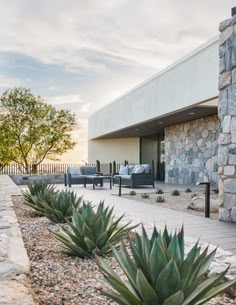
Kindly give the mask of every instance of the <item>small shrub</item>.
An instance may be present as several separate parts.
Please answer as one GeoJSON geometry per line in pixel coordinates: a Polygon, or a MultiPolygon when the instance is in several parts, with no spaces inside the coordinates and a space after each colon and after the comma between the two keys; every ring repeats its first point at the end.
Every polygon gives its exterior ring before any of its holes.
{"type": "Polygon", "coordinates": [[[195,193],[191,195],[191,199],[192,198],[199,196],[195,193]]]}
{"type": "Polygon", "coordinates": [[[179,196],[180,194],[179,190],[173,190],[171,194],[173,195],[171,196],[179,196]]]}
{"type": "Polygon", "coordinates": [[[165,200],[164,201],[164,196],[156,196],[158,197],[154,200],[157,202],[164,202],[165,200]]]}
{"type": "Polygon", "coordinates": [[[134,191],[130,191],[129,194],[131,196],[135,196],[136,194],[136,192],[134,191]]]}
{"type": "Polygon", "coordinates": [[[82,201],[82,196],[78,198],[76,193],[67,190],[58,192],[53,192],[46,190],[42,191],[44,192],[40,192],[36,195],[30,197],[30,201],[24,202],[29,206],[33,208],[39,215],[47,217],[51,221],[55,223],[64,223],[71,219],[72,215],[73,209],[78,209],[82,201]]]}
{"type": "Polygon", "coordinates": [[[198,242],[195,245],[185,257],[184,252],[184,241],[183,230],[176,232],[172,235],[168,233],[166,228],[163,234],[158,234],[156,228],[154,228],[151,240],[148,239],[147,234],[143,228],[141,236],[136,233],[134,242],[129,242],[131,252],[130,255],[123,244],[118,252],[113,246],[112,248],[113,256],[125,274],[126,280],[122,278],[101,258],[97,258],[97,263],[103,272],[106,279],[114,290],[103,292],[107,297],[119,304],[134,305],[150,305],[154,304],[165,305],[201,305],[206,304],[206,302],[235,284],[236,279],[225,283],[221,283],[227,271],[227,270],[219,274],[209,277],[209,267],[216,253],[216,249],[209,254],[207,248],[202,252],[198,242]]]}
{"type": "Polygon", "coordinates": [[[186,188],[185,192],[187,193],[191,193],[192,192],[191,188],[186,188]]]}
{"type": "Polygon", "coordinates": [[[165,192],[161,189],[158,189],[156,192],[156,194],[163,194],[165,192]]]}
{"type": "Polygon", "coordinates": [[[113,213],[113,208],[109,209],[109,207],[104,208],[104,201],[101,201],[97,208],[96,213],[91,205],[83,203],[80,213],[79,211],[73,210],[72,223],[68,223],[70,227],[69,229],[62,227],[62,233],[51,232],[54,237],[63,243],[63,248],[65,248],[68,255],[77,256],[81,258],[89,258],[98,255],[103,255],[109,253],[111,250],[111,245],[115,245],[128,234],[128,232],[137,226],[137,225],[129,227],[130,222],[120,227],[119,224],[124,215],[115,220],[113,213]]]}
{"type": "Polygon", "coordinates": [[[143,193],[141,194],[142,198],[146,199],[149,198],[149,194],[147,193],[143,193]]]}

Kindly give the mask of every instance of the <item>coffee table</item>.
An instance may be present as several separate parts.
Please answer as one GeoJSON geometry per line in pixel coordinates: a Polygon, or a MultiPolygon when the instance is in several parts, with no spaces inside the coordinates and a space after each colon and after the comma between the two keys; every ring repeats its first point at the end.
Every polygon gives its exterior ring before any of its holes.
{"type": "Polygon", "coordinates": [[[95,191],[95,186],[96,184],[100,184],[100,188],[103,184],[104,180],[109,180],[110,184],[110,189],[112,189],[112,176],[100,175],[86,175],[85,178],[84,186],[86,189],[87,184],[91,183],[93,184],[93,188],[95,191]]]}

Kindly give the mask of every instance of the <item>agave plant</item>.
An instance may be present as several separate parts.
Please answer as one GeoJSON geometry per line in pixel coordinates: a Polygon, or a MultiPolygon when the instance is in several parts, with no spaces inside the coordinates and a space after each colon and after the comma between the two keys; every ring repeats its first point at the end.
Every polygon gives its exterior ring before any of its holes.
{"type": "Polygon", "coordinates": [[[72,191],[65,190],[58,192],[44,192],[40,193],[36,196],[32,196],[31,199],[34,203],[26,203],[30,206],[36,210],[40,214],[46,217],[51,221],[55,223],[64,223],[70,221],[73,213],[73,209],[78,210],[81,204],[83,197],[79,197],[72,191]]]}
{"type": "Polygon", "coordinates": [[[36,200],[38,197],[43,198],[46,203],[49,199],[49,198],[56,194],[57,192],[54,185],[50,185],[45,182],[46,181],[41,180],[37,181],[37,180],[32,183],[34,184],[28,184],[28,188],[24,192],[22,189],[22,194],[24,198],[24,203],[34,209],[37,215],[39,215],[43,216],[43,214],[38,206],[38,202],[36,200]]]}
{"type": "Polygon", "coordinates": [[[84,202],[80,211],[73,210],[72,223],[68,223],[71,228],[62,228],[63,232],[59,233],[51,232],[53,236],[63,243],[63,246],[66,250],[67,254],[80,257],[81,258],[91,257],[95,255],[104,255],[111,251],[111,245],[115,245],[128,234],[129,231],[137,226],[129,226],[130,222],[120,227],[119,224],[124,215],[115,220],[113,213],[113,208],[105,207],[104,205],[104,201],[101,201],[98,206],[96,213],[91,205],[84,202]]]}
{"type": "Polygon", "coordinates": [[[205,304],[210,299],[236,283],[236,280],[225,283],[221,282],[227,270],[215,276],[208,277],[208,268],[214,257],[216,250],[207,255],[207,247],[201,254],[201,250],[197,242],[185,258],[184,255],[184,245],[183,230],[171,236],[165,228],[164,234],[158,234],[155,228],[154,229],[151,240],[149,240],[143,227],[141,238],[137,233],[135,236],[135,242],[130,242],[131,256],[127,251],[124,245],[122,245],[119,252],[112,246],[112,250],[114,257],[124,272],[128,281],[124,282],[102,259],[97,257],[97,262],[104,274],[107,280],[116,292],[104,292],[105,295],[119,304],[126,305],[197,305],[205,304]]]}

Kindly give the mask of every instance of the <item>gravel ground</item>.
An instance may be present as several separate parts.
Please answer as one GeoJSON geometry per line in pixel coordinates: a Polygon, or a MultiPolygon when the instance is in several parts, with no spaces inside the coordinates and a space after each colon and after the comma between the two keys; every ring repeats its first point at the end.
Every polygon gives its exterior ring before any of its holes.
{"type": "MultiPolygon", "coordinates": [[[[35,217],[30,209],[23,204],[23,198],[20,196],[14,196],[13,199],[16,214],[19,222],[25,245],[31,264],[31,284],[36,303],[40,305],[114,305],[115,303],[104,297],[101,293],[103,289],[108,290],[109,286],[104,279],[96,264],[91,260],[86,259],[84,260],[63,254],[59,241],[51,236],[48,229],[58,230],[60,225],[53,225],[44,217],[35,217]]],[[[211,300],[207,305],[229,305],[236,304],[236,299],[233,299],[228,296],[224,295],[211,300]]],[[[122,272],[118,267],[115,261],[112,257],[108,257],[106,260],[115,270],[121,276],[122,272]]]]}
{"type": "MultiPolygon", "coordinates": [[[[128,194],[122,195],[122,197],[139,201],[158,206],[165,208],[171,209],[195,215],[204,217],[204,212],[202,211],[198,211],[190,209],[187,208],[191,202],[192,197],[191,199],[192,194],[196,194],[203,197],[205,196],[204,193],[200,192],[188,193],[184,192],[180,192],[180,196],[173,196],[170,192],[166,192],[163,194],[149,193],[149,198],[142,198],[142,196],[139,192],[135,195],[130,195],[128,194]],[[159,203],[161,202],[156,202],[157,195],[158,196],[164,196],[165,202],[159,203]]],[[[214,213],[210,212],[210,218],[213,219],[218,219],[218,213],[214,213]]],[[[217,194],[211,193],[211,198],[215,200],[218,196],[217,194]]]]}

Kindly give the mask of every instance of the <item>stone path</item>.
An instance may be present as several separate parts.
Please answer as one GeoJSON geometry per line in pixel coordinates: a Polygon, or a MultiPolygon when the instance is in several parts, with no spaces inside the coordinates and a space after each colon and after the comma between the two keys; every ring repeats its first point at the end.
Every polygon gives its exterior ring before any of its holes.
{"type": "Polygon", "coordinates": [[[20,195],[21,193],[19,189],[8,176],[0,176],[0,305],[35,305],[31,293],[27,286],[27,276],[29,272],[29,262],[22,238],[21,234],[13,208],[11,197],[11,195],[20,195]]]}

